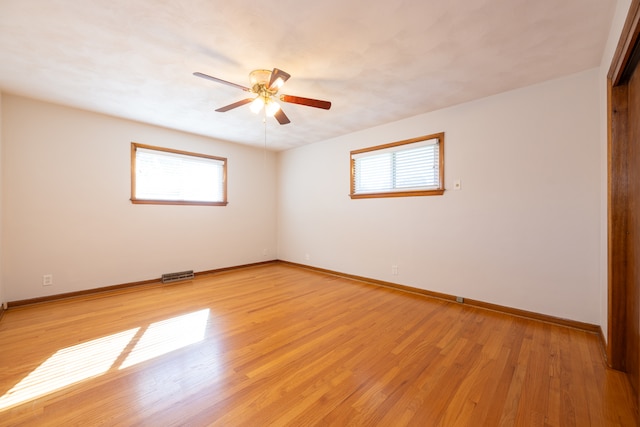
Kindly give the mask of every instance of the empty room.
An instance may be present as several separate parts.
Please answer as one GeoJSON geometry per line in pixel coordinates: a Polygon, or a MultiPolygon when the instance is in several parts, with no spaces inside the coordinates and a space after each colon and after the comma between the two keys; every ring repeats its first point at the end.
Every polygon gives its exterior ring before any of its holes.
{"type": "Polygon", "coordinates": [[[1,0],[0,13],[0,426],[638,426],[640,373],[640,93],[634,69],[640,60],[640,0],[472,0],[273,2],[161,1],[1,0]]]}

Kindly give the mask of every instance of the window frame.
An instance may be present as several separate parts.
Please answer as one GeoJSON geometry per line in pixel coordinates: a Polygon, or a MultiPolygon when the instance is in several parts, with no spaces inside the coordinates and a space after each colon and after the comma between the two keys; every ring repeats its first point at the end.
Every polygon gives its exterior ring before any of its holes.
{"type": "Polygon", "coordinates": [[[405,140],[354,150],[350,152],[350,191],[349,195],[351,199],[376,198],[399,197],[428,196],[443,195],[445,190],[444,185],[444,132],[436,133],[405,140]],[[438,176],[439,184],[438,188],[430,189],[404,190],[396,190],[365,193],[355,193],[355,155],[398,147],[426,141],[433,139],[438,139],[438,176]]]}
{"type": "Polygon", "coordinates": [[[162,147],[154,146],[132,142],[131,145],[131,196],[130,201],[134,204],[174,205],[218,206],[224,206],[228,205],[227,192],[227,158],[198,153],[162,147]],[[213,201],[215,202],[205,201],[177,200],[141,199],[136,197],[136,150],[139,148],[149,150],[165,152],[186,156],[203,158],[218,161],[223,163],[222,180],[222,191],[223,201],[213,201]]]}

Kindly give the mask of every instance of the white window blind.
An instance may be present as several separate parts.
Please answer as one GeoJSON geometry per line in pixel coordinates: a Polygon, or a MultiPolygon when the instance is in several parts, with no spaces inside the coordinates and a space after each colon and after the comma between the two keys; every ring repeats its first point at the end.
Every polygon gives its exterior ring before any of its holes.
{"type": "Polygon", "coordinates": [[[437,190],[441,188],[440,153],[440,138],[431,138],[430,139],[378,149],[373,149],[352,154],[352,193],[356,195],[371,193],[402,192],[437,190]]]}
{"type": "Polygon", "coordinates": [[[132,199],[140,201],[148,200],[155,201],[196,202],[210,203],[225,202],[225,159],[221,159],[173,152],[135,146],[135,187],[132,199]]]}

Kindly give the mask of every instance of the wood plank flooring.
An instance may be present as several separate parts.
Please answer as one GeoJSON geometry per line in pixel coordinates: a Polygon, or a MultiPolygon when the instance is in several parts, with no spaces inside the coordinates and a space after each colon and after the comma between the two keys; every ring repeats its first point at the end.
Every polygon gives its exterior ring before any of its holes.
{"type": "Polygon", "coordinates": [[[606,368],[596,334],[464,306],[277,263],[206,276],[189,282],[121,291],[9,309],[0,323],[0,426],[131,426],[637,426],[637,411],[626,376],[606,368]]]}

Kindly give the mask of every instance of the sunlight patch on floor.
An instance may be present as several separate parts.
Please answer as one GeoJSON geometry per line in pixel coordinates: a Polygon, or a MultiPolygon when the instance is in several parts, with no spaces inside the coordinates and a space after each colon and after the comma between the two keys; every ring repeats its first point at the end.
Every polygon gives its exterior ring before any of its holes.
{"type": "Polygon", "coordinates": [[[103,374],[112,369],[123,369],[160,356],[201,341],[204,339],[209,317],[209,308],[153,323],[145,328],[140,327],[117,333],[58,350],[0,398],[0,411],[46,395],[74,384],[103,374]],[[120,357],[126,356],[119,366],[114,366],[120,357]],[[127,355],[127,348],[134,347],[127,355]],[[137,336],[141,337],[136,341],[137,336]]]}
{"type": "Polygon", "coordinates": [[[119,356],[136,334],[140,328],[136,328],[107,336],[59,350],[4,395],[0,399],[0,410],[37,398],[76,383],[102,374],[108,371],[119,356]]]}
{"type": "Polygon", "coordinates": [[[209,316],[209,308],[184,315],[165,320],[151,324],[146,330],[133,349],[120,367],[120,370],[184,347],[203,340],[209,316]]]}

